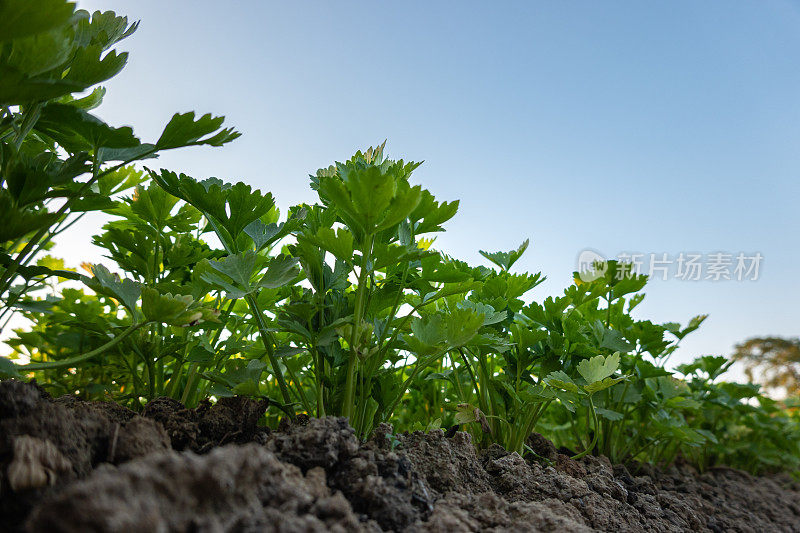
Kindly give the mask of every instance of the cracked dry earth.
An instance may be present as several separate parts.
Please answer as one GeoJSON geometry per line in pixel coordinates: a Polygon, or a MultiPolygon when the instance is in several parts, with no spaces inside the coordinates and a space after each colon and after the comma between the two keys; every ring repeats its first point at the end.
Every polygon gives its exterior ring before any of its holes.
{"type": "Polygon", "coordinates": [[[38,532],[136,532],[407,531],[553,531],[576,532],[603,531],[800,531],[800,486],[787,476],[757,477],[723,467],[700,475],[687,466],[662,472],[644,465],[629,469],[596,456],[573,462],[536,434],[528,442],[549,465],[532,462],[496,446],[477,453],[468,434],[457,432],[450,438],[440,431],[399,436],[400,445],[393,450],[385,435],[391,428],[383,425],[370,442],[360,443],[344,418],[303,419],[272,432],[256,425],[267,405],[249,399],[231,398],[189,410],[169,398],[152,401],[140,415],[114,404],[81,401],[68,397],[52,400],[36,386],[12,380],[0,382],[0,530],[38,532]]]}

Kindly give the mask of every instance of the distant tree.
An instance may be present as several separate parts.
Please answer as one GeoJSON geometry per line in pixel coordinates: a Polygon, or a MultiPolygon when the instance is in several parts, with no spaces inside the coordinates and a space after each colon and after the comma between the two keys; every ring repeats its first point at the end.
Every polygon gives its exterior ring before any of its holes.
{"type": "Polygon", "coordinates": [[[800,338],[762,337],[755,337],[747,340],[735,347],[733,359],[744,364],[746,374],[751,381],[762,384],[766,387],[775,389],[784,388],[788,395],[800,395],[800,338]]]}

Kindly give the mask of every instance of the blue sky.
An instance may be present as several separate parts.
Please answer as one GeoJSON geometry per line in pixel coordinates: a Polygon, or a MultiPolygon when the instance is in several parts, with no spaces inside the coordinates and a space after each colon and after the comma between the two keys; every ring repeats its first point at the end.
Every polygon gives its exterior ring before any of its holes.
{"type": "MultiPolygon", "coordinates": [[[[528,237],[533,243],[517,268],[544,272],[549,280],[531,294],[536,299],[560,293],[570,281],[579,251],[590,247],[611,256],[621,253],[762,253],[759,281],[652,281],[637,316],[658,321],[683,321],[700,312],[712,315],[701,329],[685,340],[676,363],[707,353],[728,354],[735,343],[754,335],[798,336],[800,187],[800,6],[797,2],[244,2],[95,0],[77,3],[83,9],[110,9],[142,21],[138,32],[120,47],[131,52],[128,67],[108,85],[109,93],[98,113],[112,125],[132,125],[142,140],[154,140],[173,112],[194,110],[224,115],[244,136],[224,149],[192,149],[163,156],[157,164],[195,176],[242,180],[274,193],[281,207],[315,200],[306,175],[386,138],[390,156],[426,161],[414,177],[440,199],[461,199],[461,208],[435,246],[472,263],[482,262],[477,250],[509,250],[528,237]]],[[[57,249],[72,263],[94,256],[86,236],[98,221],[90,219],[57,249]]]]}

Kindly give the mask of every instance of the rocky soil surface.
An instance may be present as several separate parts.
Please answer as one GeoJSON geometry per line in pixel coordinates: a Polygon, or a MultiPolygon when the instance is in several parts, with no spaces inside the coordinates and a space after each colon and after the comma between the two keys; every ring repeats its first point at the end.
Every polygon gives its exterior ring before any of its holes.
{"type": "Polygon", "coordinates": [[[786,476],[756,477],[724,467],[700,474],[686,465],[663,471],[644,465],[612,465],[603,457],[587,457],[577,462],[560,453],[546,439],[534,434],[528,444],[545,460],[533,461],[496,447],[477,453],[467,433],[434,431],[385,438],[392,428],[382,425],[370,441],[361,443],[343,418],[300,419],[273,432],[256,425],[267,404],[242,398],[230,398],[189,410],[170,398],[154,399],[140,415],[111,403],[85,402],[68,397],[53,400],[34,385],[12,380],[0,382],[0,530],[36,532],[189,532],[438,531],[450,533],[464,531],[636,531],[649,532],[694,531],[800,532],[800,484],[786,476]]]}

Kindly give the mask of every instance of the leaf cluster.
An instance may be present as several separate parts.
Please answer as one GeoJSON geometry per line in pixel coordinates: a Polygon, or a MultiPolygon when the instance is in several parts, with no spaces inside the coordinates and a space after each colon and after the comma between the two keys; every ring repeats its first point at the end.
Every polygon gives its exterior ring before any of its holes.
{"type": "MultiPolygon", "coordinates": [[[[578,456],[602,453],[615,462],[641,461],[665,465],[680,457],[703,469],[722,463],[758,472],[800,468],[800,418],[795,401],[777,402],[763,395],[757,385],[724,382],[730,360],[708,355],[669,371],[667,363],[684,338],[701,326],[706,316],[661,324],[636,316],[648,278],[633,273],[630,264],[611,261],[596,264],[592,276],[581,275],[557,297],[536,298],[534,291],[545,279],[542,274],[514,271],[531,240],[510,251],[480,252],[487,264],[472,266],[435,248],[435,236],[458,211],[458,201],[441,201],[414,180],[419,163],[389,159],[382,144],[310,175],[316,203],[293,206],[282,216],[272,195],[242,182],[194,178],[174,171],[136,166],[165,150],[202,145],[220,147],[239,136],[220,117],[175,114],[156,141],[142,143],[129,127],[113,127],[92,113],[106,92],[98,85],[122,70],[127,56],[115,47],[137,28],[112,12],[88,14],[61,0],[10,0],[0,3],[0,303],[0,321],[18,313],[31,322],[7,342],[13,353],[0,359],[0,377],[33,377],[51,394],[77,394],[88,399],[112,399],[138,409],[157,396],[169,396],[192,407],[206,397],[245,395],[269,400],[268,425],[298,414],[346,416],[360,437],[367,438],[381,422],[394,422],[397,432],[457,427],[472,433],[478,446],[497,444],[525,455],[534,430],[578,456]],[[45,253],[62,232],[87,212],[100,211],[111,219],[92,237],[110,264],[84,265],[84,273],[45,253]]],[[[772,340],[741,347],[739,358],[756,363],[794,364],[792,346],[772,340]]]]}

